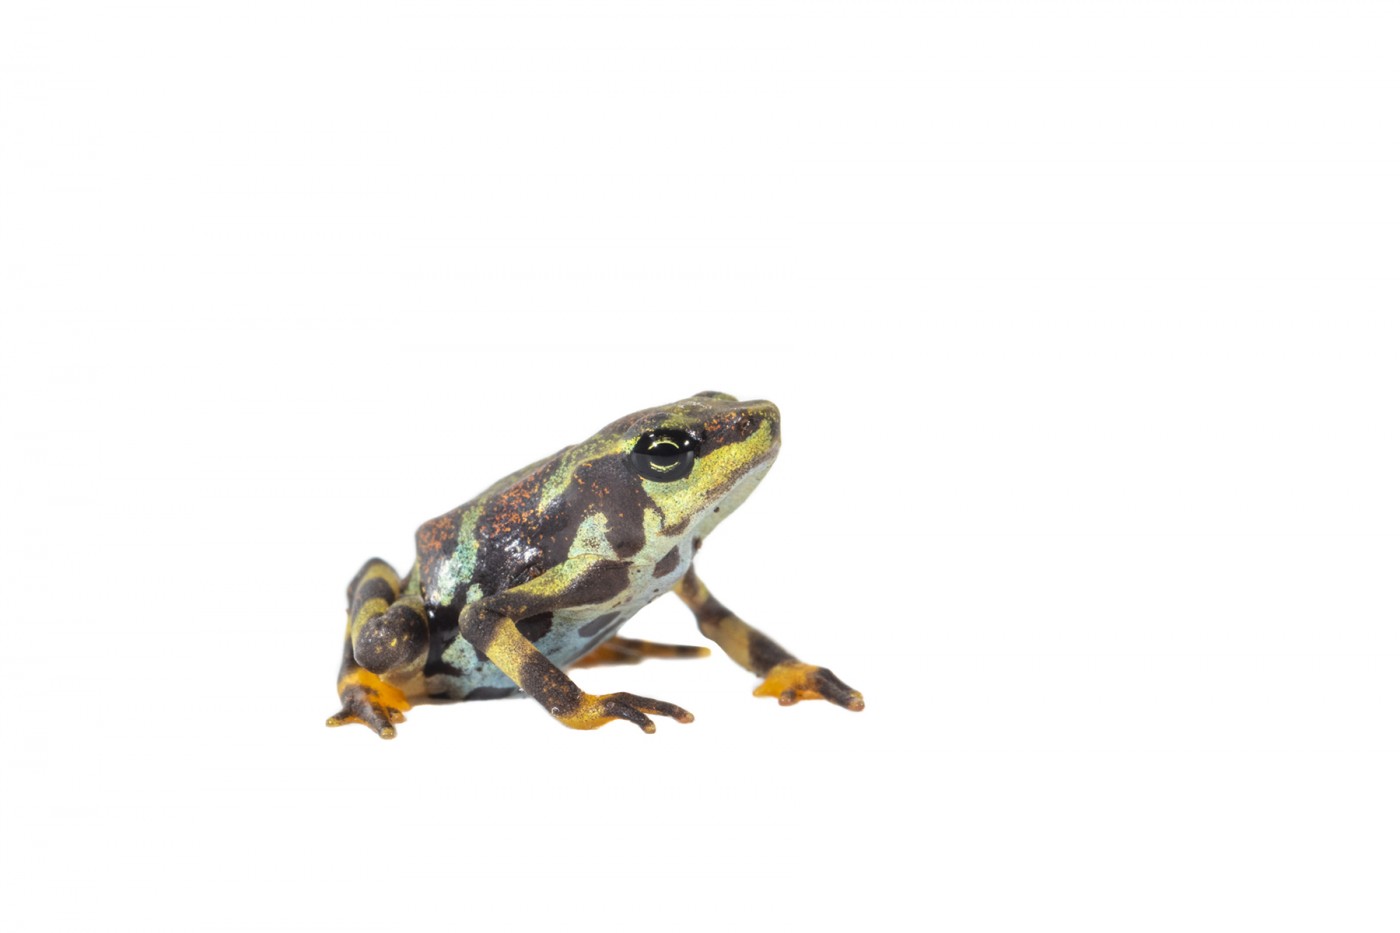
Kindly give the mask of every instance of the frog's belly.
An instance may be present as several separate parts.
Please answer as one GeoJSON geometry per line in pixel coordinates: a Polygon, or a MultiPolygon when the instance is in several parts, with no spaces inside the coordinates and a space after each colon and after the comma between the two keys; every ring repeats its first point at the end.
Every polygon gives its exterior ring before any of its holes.
{"type": "MultiPolygon", "coordinates": [[[[505,696],[517,692],[517,687],[496,665],[478,652],[458,633],[445,645],[438,658],[431,658],[425,668],[422,683],[422,692],[428,699],[449,700],[484,699],[505,696]]],[[[642,602],[598,614],[558,613],[551,618],[550,629],[533,643],[556,666],[563,668],[608,639],[646,603],[642,602]]]]}

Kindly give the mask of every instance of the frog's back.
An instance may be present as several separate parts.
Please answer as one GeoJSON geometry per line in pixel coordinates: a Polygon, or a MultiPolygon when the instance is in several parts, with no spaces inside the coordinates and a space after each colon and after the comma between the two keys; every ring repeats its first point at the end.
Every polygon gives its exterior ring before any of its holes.
{"type": "Polygon", "coordinates": [[[551,516],[539,513],[541,489],[562,452],[506,476],[469,501],[421,525],[416,532],[416,549],[424,602],[431,607],[459,609],[468,602],[502,591],[530,577],[531,569],[546,561],[545,545],[553,535],[551,516]]]}
{"type": "Polygon", "coordinates": [[[609,561],[622,576],[620,588],[607,594],[606,601],[516,620],[517,627],[554,665],[564,667],[607,639],[648,601],[666,590],[687,569],[694,544],[681,522],[669,535],[647,527],[648,510],[657,524],[662,516],[635,477],[620,475],[615,464],[591,462],[577,444],[513,473],[468,502],[420,526],[417,536],[418,577],[430,627],[430,647],[424,672],[427,695],[454,698],[494,695],[491,691],[515,689],[510,679],[476,652],[459,631],[463,608],[525,583],[547,571],[565,566],[573,555],[597,555],[609,561]],[[659,574],[652,573],[658,563],[664,564],[659,574]]]}
{"type": "MultiPolygon", "coordinates": [[[[541,498],[567,449],[514,472],[464,504],[419,526],[417,534],[417,558],[419,579],[429,623],[430,645],[424,671],[424,691],[428,696],[448,699],[487,698],[512,693],[517,689],[505,674],[475,651],[461,635],[458,621],[462,609],[469,604],[522,583],[565,558],[572,539],[563,508],[541,509],[541,498]]],[[[560,630],[550,639],[551,619],[521,619],[519,628],[558,663],[566,663],[573,652],[560,630]]]]}

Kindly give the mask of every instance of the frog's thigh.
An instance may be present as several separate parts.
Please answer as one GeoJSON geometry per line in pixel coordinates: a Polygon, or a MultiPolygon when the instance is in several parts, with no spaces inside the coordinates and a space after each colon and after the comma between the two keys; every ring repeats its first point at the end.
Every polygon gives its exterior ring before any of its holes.
{"type": "Polygon", "coordinates": [[[410,704],[401,690],[381,677],[383,673],[411,673],[422,667],[426,656],[427,637],[426,621],[421,602],[417,597],[399,597],[400,579],[391,566],[375,558],[366,563],[349,585],[349,606],[343,655],[338,688],[343,707],[327,720],[327,725],[337,726],[353,722],[363,723],[384,738],[395,736],[394,723],[402,722],[410,704]],[[421,649],[416,624],[415,619],[422,619],[421,649]]]}
{"type": "Polygon", "coordinates": [[[399,596],[397,576],[379,575],[366,578],[358,584],[350,610],[349,634],[355,663],[378,676],[388,673],[410,673],[422,667],[426,657],[429,641],[427,616],[422,600],[417,596],[399,596]]]}

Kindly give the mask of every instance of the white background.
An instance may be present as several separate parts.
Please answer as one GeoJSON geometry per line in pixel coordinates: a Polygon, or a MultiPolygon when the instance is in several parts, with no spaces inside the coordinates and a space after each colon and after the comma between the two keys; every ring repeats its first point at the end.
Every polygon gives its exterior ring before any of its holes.
{"type": "MultiPolygon", "coordinates": [[[[3,745],[0,901],[7,930],[486,929],[1393,930],[1400,919],[1400,661],[1397,259],[1400,255],[1400,20],[1392,3],[1319,3],[341,3],[8,3],[0,17],[0,318],[3,322],[3,745]],[[697,722],[570,733],[528,701],[414,709],[392,744],[358,727],[329,730],[348,576],[372,554],[408,566],[413,528],[505,474],[629,411],[711,388],[780,403],[786,449],[760,491],[709,542],[697,564],[721,599],[806,659],[829,665],[867,696],[865,713],[750,698],[754,679],[722,658],[580,672],[586,690],[648,693],[687,706],[697,722]]],[[[641,637],[700,642],[680,603],[667,599],[628,628],[641,637]]]]}

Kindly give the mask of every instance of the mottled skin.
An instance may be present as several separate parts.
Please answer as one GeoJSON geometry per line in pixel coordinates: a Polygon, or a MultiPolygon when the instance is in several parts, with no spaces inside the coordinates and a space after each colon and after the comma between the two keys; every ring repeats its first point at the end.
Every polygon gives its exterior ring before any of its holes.
{"type": "Polygon", "coordinates": [[[652,713],[690,723],[692,715],[672,703],[626,694],[591,695],[582,691],[561,670],[566,667],[633,662],[649,657],[698,657],[709,653],[705,648],[664,645],[614,637],[616,630],[649,601],[673,588],[695,615],[701,631],[738,663],[764,679],[754,694],[777,697],[784,706],[808,698],[823,698],[853,710],[863,709],[863,698],[825,669],[804,664],[725,609],[699,580],[690,564],[703,538],[750,494],[777,456],[780,444],[779,413],[773,404],[708,392],[618,419],[587,440],[507,476],[472,500],[418,528],[416,563],[405,581],[384,561],[370,560],[350,583],[348,621],[339,685],[342,708],[327,725],[361,722],[388,739],[413,703],[500,697],[522,689],[568,727],[590,729],[623,718],[653,733],[652,713]]]}

